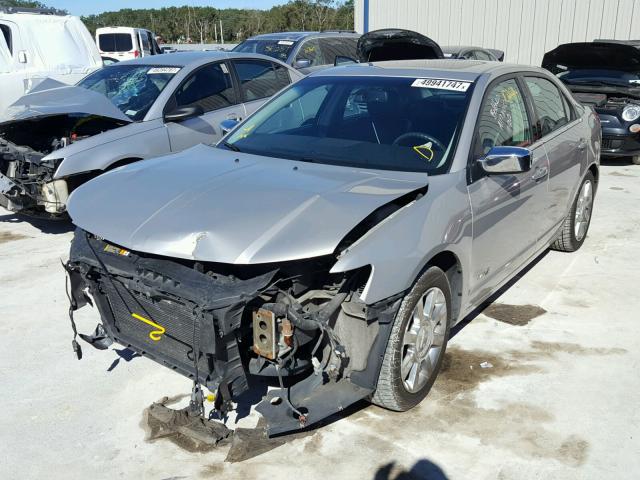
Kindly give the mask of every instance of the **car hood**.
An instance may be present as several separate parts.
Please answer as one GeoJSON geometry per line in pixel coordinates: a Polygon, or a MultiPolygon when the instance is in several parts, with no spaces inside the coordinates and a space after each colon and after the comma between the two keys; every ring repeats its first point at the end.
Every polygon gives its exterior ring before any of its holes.
{"type": "Polygon", "coordinates": [[[586,42],[578,43],[563,44],[545,54],[543,58],[542,67],[556,74],[567,70],[596,69],[616,70],[630,72],[640,72],[640,49],[628,44],[608,42],[586,42]]]}
{"type": "Polygon", "coordinates": [[[0,117],[0,124],[11,121],[22,120],[45,116],[71,113],[95,115],[131,122],[129,118],[123,113],[106,97],[99,93],[76,86],[71,86],[50,78],[40,83],[36,88],[13,103],[0,117]]]}
{"type": "Polygon", "coordinates": [[[394,60],[427,59],[442,59],[444,56],[440,46],[433,40],[419,33],[410,30],[394,29],[382,29],[363,34],[359,39],[357,45],[357,54],[359,62],[370,62],[394,60]]]}
{"type": "Polygon", "coordinates": [[[208,146],[200,145],[181,153],[129,165],[100,176],[77,189],[68,200],[68,211],[74,223],[81,228],[127,249],[165,256],[203,261],[236,264],[267,263],[314,257],[333,253],[340,242],[351,230],[377,208],[405,194],[424,187],[427,182],[427,173],[369,170],[308,163],[236,153],[208,146]]]}

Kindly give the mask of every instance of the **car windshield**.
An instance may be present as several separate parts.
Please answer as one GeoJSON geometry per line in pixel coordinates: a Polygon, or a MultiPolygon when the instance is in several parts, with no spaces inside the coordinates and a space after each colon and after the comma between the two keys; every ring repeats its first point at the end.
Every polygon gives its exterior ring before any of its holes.
{"type": "Polygon", "coordinates": [[[633,86],[640,86],[640,73],[627,72],[618,70],[598,69],[577,69],[558,73],[557,76],[564,82],[571,85],[603,85],[622,86],[626,87],[633,86]]]}
{"type": "Polygon", "coordinates": [[[391,170],[427,172],[434,174],[447,173],[453,156],[456,137],[462,126],[472,83],[448,80],[388,77],[354,76],[335,77],[319,76],[306,78],[284,91],[251,117],[223,143],[221,147],[259,155],[343,166],[391,170]]]}
{"type": "Polygon", "coordinates": [[[144,65],[123,65],[115,64],[103,68],[88,76],[79,82],[77,86],[100,93],[107,97],[117,108],[134,121],[142,120],[161,92],[174,75],[179,71],[180,67],[144,65]]]}
{"type": "Polygon", "coordinates": [[[234,48],[232,51],[244,53],[254,53],[263,54],[277,59],[285,63],[294,46],[295,42],[291,40],[247,40],[234,48]]]}

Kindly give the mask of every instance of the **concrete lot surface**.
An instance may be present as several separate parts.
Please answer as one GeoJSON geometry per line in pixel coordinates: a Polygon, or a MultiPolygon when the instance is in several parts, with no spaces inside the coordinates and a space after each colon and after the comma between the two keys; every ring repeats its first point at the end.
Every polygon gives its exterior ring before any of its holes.
{"type": "MultiPolygon", "coordinates": [[[[619,162],[603,166],[590,234],[578,254],[547,253],[487,310],[462,327],[451,341],[444,370],[428,398],[418,408],[398,415],[363,403],[335,421],[252,458],[236,463],[224,463],[228,445],[205,453],[193,453],[165,438],[149,442],[141,425],[143,410],[155,400],[190,393],[189,381],[145,358],[133,358],[117,350],[97,351],[84,343],[84,358],[78,362],[72,351],[61,258],[65,260],[72,234],[69,226],[60,223],[30,222],[0,209],[0,375],[2,388],[0,426],[0,478],[129,479],[227,478],[374,479],[640,479],[640,253],[640,167],[619,162]]],[[[98,313],[87,307],[76,316],[80,330],[89,334],[97,323],[98,313]]],[[[239,425],[252,426],[257,418],[253,414],[240,420],[239,425]]]]}

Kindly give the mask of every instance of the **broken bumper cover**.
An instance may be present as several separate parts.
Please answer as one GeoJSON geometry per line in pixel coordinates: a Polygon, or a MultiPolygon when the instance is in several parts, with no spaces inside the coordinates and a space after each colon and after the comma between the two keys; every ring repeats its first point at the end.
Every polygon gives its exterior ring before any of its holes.
{"type": "MultiPolygon", "coordinates": [[[[88,303],[84,291],[87,286],[100,313],[105,331],[112,340],[156,361],[218,392],[225,400],[236,399],[250,384],[249,359],[253,354],[251,347],[251,323],[247,318],[260,302],[261,295],[277,280],[277,269],[244,280],[231,276],[206,274],[176,261],[138,254],[113,246],[78,229],[75,235],[67,268],[71,279],[72,308],[77,309],[88,303]]],[[[367,308],[366,318],[357,320],[363,329],[376,328],[365,351],[361,370],[348,372],[338,378],[331,378],[326,372],[308,371],[306,378],[298,379],[288,388],[270,390],[256,408],[267,420],[267,434],[272,435],[299,429],[319,421],[370,395],[374,391],[392,323],[400,303],[400,295],[367,308]],[[291,408],[294,404],[297,411],[304,413],[304,420],[291,408]]]]}

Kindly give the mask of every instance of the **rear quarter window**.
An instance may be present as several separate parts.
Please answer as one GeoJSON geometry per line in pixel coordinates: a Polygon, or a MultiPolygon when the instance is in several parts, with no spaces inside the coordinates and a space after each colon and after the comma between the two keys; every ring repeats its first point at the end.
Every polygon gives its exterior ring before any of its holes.
{"type": "Polygon", "coordinates": [[[538,77],[525,77],[525,81],[530,92],[536,111],[538,119],[538,129],[541,136],[547,135],[567,124],[570,120],[570,112],[567,112],[567,102],[557,86],[550,80],[538,77]]]}
{"type": "Polygon", "coordinates": [[[246,101],[251,101],[269,97],[273,95],[291,83],[290,75],[287,69],[281,65],[266,61],[255,61],[235,60],[234,63],[240,81],[243,94],[246,101]]]}

